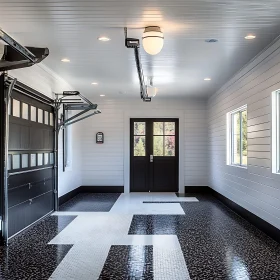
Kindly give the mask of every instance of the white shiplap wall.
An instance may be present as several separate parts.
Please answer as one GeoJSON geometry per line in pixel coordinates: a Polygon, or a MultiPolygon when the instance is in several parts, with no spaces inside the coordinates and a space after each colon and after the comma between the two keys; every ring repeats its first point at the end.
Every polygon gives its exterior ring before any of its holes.
{"type": "Polygon", "coordinates": [[[129,191],[129,119],[135,117],[149,118],[150,117],[178,117],[180,121],[180,191],[184,191],[184,186],[204,186],[208,184],[207,160],[208,152],[207,147],[208,143],[207,136],[207,103],[205,99],[165,100],[161,100],[160,97],[155,99],[150,103],[143,103],[140,98],[127,100],[127,99],[110,100],[104,99],[94,100],[99,104],[98,108],[102,110],[102,114],[93,117],[83,121],[80,125],[80,129],[82,138],[81,142],[82,152],[82,180],[83,185],[96,186],[125,186],[125,191],[129,191]],[[95,134],[100,131],[104,132],[105,138],[105,143],[101,145],[95,143],[95,134]]]}
{"type": "Polygon", "coordinates": [[[211,187],[220,193],[280,229],[280,175],[272,174],[271,149],[271,114],[272,110],[271,101],[272,92],[280,88],[280,41],[277,41],[262,52],[216,93],[210,98],[208,103],[209,121],[209,182],[211,187]],[[226,165],[226,113],[246,104],[248,105],[248,168],[244,169],[226,165]]]}
{"type": "MultiPolygon", "coordinates": [[[[20,69],[11,71],[10,70],[8,74],[16,78],[21,82],[53,99],[53,92],[61,92],[64,90],[72,90],[72,88],[66,81],[61,78],[48,68],[42,64],[38,64],[40,65],[35,65],[29,68],[20,69]]],[[[73,152],[72,169],[71,171],[63,172],[62,165],[62,133],[60,133],[59,142],[59,197],[66,193],[80,186],[81,184],[80,161],[80,138],[79,127],[76,125],[74,125],[72,130],[73,140],[72,139],[73,146],[72,148],[73,152]]]]}

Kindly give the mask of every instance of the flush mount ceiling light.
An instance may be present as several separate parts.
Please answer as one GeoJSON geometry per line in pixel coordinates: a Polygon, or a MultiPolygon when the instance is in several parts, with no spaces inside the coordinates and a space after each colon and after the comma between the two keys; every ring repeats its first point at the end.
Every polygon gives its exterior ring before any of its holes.
{"type": "Polygon", "coordinates": [[[155,55],[159,53],[162,49],[163,48],[164,40],[163,34],[161,31],[160,27],[154,26],[150,26],[145,28],[142,39],[144,49],[147,53],[151,55],[155,55]]]}
{"type": "Polygon", "coordinates": [[[103,42],[107,42],[111,40],[109,37],[104,36],[100,36],[98,39],[98,40],[103,42]]]}
{"type": "Polygon", "coordinates": [[[100,97],[105,97],[105,95],[101,94],[100,97]]]}
{"type": "Polygon", "coordinates": [[[211,78],[205,78],[204,81],[211,81],[211,78]]]}
{"type": "Polygon", "coordinates": [[[66,63],[70,62],[70,59],[66,58],[62,58],[61,61],[61,62],[65,62],[66,63]]]}
{"type": "Polygon", "coordinates": [[[250,34],[246,36],[245,39],[250,40],[254,39],[257,37],[254,35],[250,34]]]}
{"type": "Polygon", "coordinates": [[[155,97],[158,91],[158,88],[154,87],[153,82],[153,77],[150,77],[148,80],[148,85],[146,86],[147,94],[148,97],[155,97]]]}
{"type": "Polygon", "coordinates": [[[98,83],[97,82],[93,82],[90,84],[94,85],[98,85],[98,83]]]}

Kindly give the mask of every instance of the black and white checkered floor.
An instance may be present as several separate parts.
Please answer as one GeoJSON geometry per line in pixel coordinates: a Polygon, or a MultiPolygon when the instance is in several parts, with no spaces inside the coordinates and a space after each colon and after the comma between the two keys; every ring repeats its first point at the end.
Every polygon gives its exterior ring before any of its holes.
{"type": "Polygon", "coordinates": [[[272,240],[253,226],[241,218],[211,196],[193,196],[179,197],[172,193],[133,193],[131,194],[84,194],[78,196],[61,207],[62,212],[57,212],[12,239],[9,248],[0,248],[0,279],[39,279],[77,280],[100,279],[156,279],[160,280],[215,279],[280,279],[280,245],[272,240]]]}

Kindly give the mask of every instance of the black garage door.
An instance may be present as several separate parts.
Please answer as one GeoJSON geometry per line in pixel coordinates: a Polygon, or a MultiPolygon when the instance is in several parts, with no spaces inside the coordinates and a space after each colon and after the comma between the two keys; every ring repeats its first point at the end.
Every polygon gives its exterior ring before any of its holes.
{"type": "Polygon", "coordinates": [[[54,210],[54,120],[53,107],[39,101],[32,97],[15,90],[12,92],[9,113],[9,145],[8,168],[9,172],[8,185],[8,236],[10,237],[49,213],[54,210]]]}

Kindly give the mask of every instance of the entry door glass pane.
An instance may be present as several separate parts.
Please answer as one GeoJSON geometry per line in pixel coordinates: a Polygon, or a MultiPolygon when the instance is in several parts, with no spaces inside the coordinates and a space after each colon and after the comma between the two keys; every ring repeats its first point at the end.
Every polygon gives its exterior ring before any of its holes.
{"type": "Polygon", "coordinates": [[[240,165],[240,139],[240,113],[238,112],[232,116],[233,118],[233,134],[232,132],[233,137],[232,141],[233,141],[232,145],[233,149],[233,164],[237,164],[240,165]]]}
{"type": "Polygon", "coordinates": [[[175,122],[154,122],[153,125],[153,155],[156,156],[175,156],[175,122]]]}
{"type": "Polygon", "coordinates": [[[146,156],[146,123],[144,122],[134,122],[134,156],[146,156]]]}

